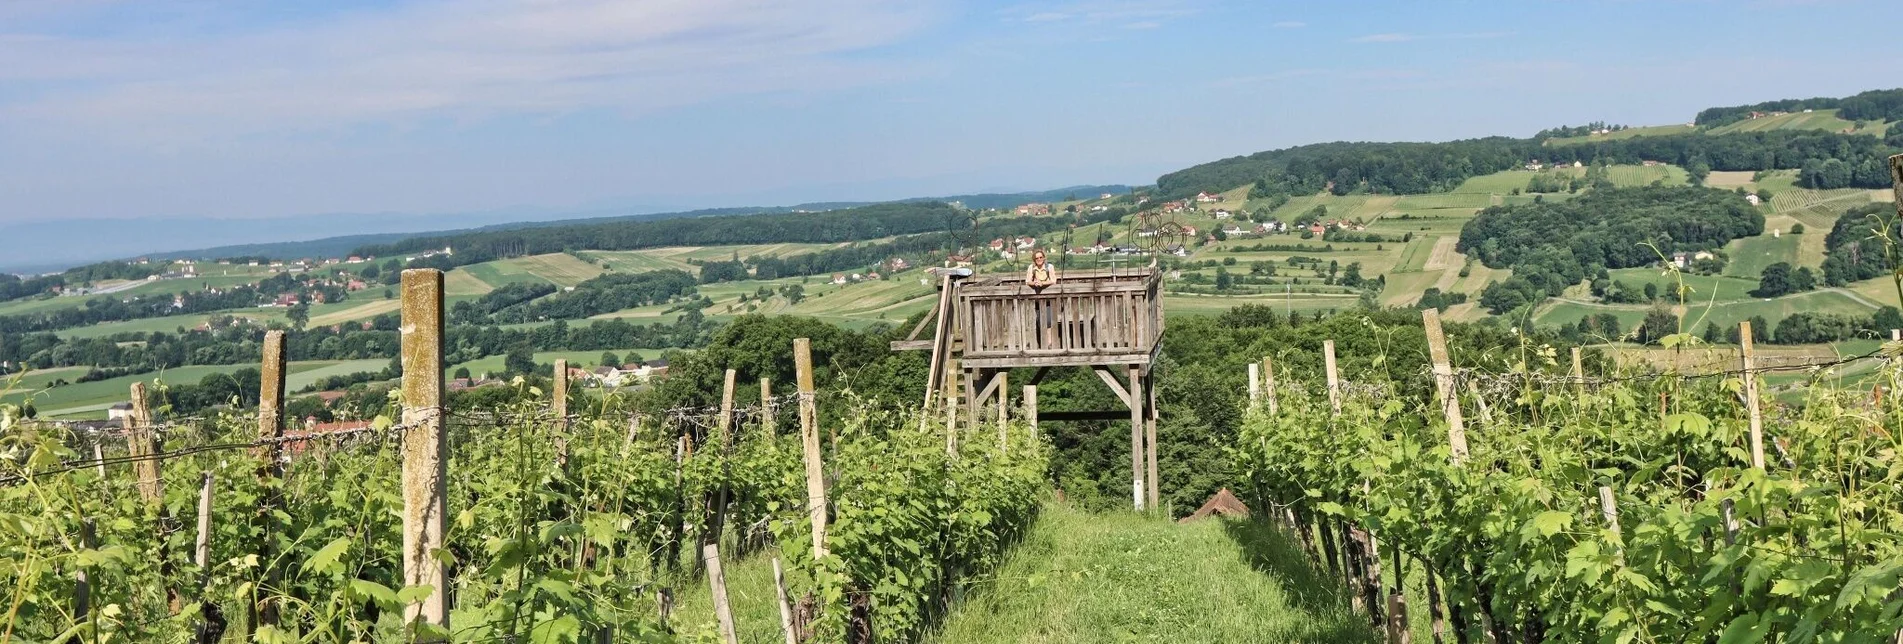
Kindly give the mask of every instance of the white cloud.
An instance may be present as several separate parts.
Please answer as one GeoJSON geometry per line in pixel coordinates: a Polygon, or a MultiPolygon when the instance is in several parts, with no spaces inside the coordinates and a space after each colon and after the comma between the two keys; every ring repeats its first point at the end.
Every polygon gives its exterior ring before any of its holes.
{"type": "Polygon", "coordinates": [[[1085,24],[1111,23],[1124,25],[1129,28],[1151,28],[1162,25],[1166,21],[1200,13],[1203,2],[1197,0],[1072,0],[1060,2],[1034,2],[1005,9],[999,12],[1008,19],[1026,22],[1045,22],[1074,21],[1085,24]]]}
{"type": "Polygon", "coordinates": [[[422,116],[482,117],[504,114],[547,114],[593,109],[640,111],[691,104],[723,96],[826,89],[862,84],[898,74],[893,64],[861,61],[850,54],[898,41],[931,21],[933,10],[919,3],[884,0],[828,0],[795,4],[764,0],[579,0],[571,2],[540,0],[434,0],[380,11],[346,13],[293,27],[277,26],[251,31],[223,29],[210,33],[151,33],[119,38],[0,32],[0,81],[27,81],[27,90],[0,94],[0,114],[11,120],[42,120],[81,126],[204,133],[336,127],[422,116]]]}

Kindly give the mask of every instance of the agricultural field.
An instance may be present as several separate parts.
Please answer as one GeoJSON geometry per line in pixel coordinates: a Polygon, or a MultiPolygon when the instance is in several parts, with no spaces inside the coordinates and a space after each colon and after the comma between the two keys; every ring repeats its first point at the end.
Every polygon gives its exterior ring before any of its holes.
{"type": "MultiPolygon", "coordinates": [[[[1825,231],[1807,232],[1803,234],[1771,233],[1735,240],[1726,245],[1724,249],[1729,258],[1724,270],[1724,275],[1753,278],[1760,276],[1764,267],[1774,263],[1782,262],[1797,266],[1808,266],[1814,269],[1822,263],[1822,243],[1825,231]],[[1805,242],[1816,241],[1815,248],[1807,248],[1805,242]]],[[[1772,228],[1771,222],[1767,218],[1767,228],[1772,228]]]]}
{"type": "Polygon", "coordinates": [[[1603,135],[1592,135],[1577,137],[1571,137],[1549,138],[1542,144],[1550,146],[1567,145],[1600,141],[1615,140],[1646,136],[1666,136],[1691,133],[1698,131],[1695,126],[1687,124],[1633,127],[1603,135]]]}
{"type": "MultiPolygon", "coordinates": [[[[1781,319],[1799,311],[1864,315],[1869,315],[1877,309],[1870,300],[1849,292],[1831,289],[1815,291],[1768,299],[1741,299],[1711,303],[1698,299],[1696,293],[1692,304],[1679,308],[1685,330],[1701,334],[1706,324],[1715,324],[1721,329],[1731,328],[1752,317],[1759,316],[1775,325],[1781,319]]],[[[1568,301],[1550,301],[1535,314],[1536,324],[1551,326],[1578,321],[1587,314],[1611,313],[1619,318],[1622,331],[1629,331],[1643,319],[1650,306],[1641,304],[1614,305],[1568,301]]]]}
{"type": "MultiPolygon", "coordinates": [[[[550,364],[559,359],[567,359],[571,367],[591,369],[601,366],[600,359],[604,351],[547,351],[534,353],[534,359],[537,364],[550,364]]],[[[498,355],[450,365],[445,370],[446,377],[452,376],[459,369],[468,369],[473,377],[482,377],[486,374],[498,374],[504,371],[504,356],[498,355]]],[[[635,362],[637,357],[643,360],[657,360],[667,348],[642,348],[640,349],[620,349],[606,350],[622,358],[624,364],[635,362]]]]}
{"type": "MultiPolygon", "coordinates": [[[[97,419],[106,417],[106,409],[114,404],[127,401],[130,383],[160,381],[177,384],[195,384],[208,375],[227,374],[246,368],[256,368],[255,364],[196,366],[179,367],[158,372],[132,375],[92,382],[70,384],[48,389],[47,385],[56,378],[72,382],[88,371],[88,367],[72,367],[29,373],[12,390],[0,395],[0,402],[17,404],[30,398],[43,418],[97,419]]],[[[293,391],[328,376],[383,369],[390,361],[377,360],[291,362],[286,373],[287,389],[293,391]]]]}
{"type": "Polygon", "coordinates": [[[1858,134],[1868,134],[1881,137],[1887,132],[1887,124],[1879,122],[1867,122],[1859,129],[1856,122],[1840,118],[1836,109],[1823,109],[1807,112],[1798,112],[1741,121],[1710,129],[1706,134],[1713,135],[1780,130],[1823,130],[1833,132],[1848,132],[1858,134]]]}

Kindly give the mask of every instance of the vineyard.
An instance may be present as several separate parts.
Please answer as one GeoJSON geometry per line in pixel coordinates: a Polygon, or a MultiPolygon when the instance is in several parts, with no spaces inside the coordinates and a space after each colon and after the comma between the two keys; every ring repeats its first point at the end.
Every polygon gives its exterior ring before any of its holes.
{"type": "Polygon", "coordinates": [[[856,407],[822,431],[816,420],[819,405],[860,405],[846,392],[821,397],[812,387],[810,347],[801,339],[785,349],[800,367],[797,393],[736,405],[730,370],[723,405],[642,415],[614,395],[591,397],[568,391],[560,366],[551,393],[517,382],[524,403],[479,410],[442,407],[440,338],[441,272],[424,270],[405,273],[405,388],[368,427],[318,434],[285,431],[281,417],[283,334],[273,331],[265,347],[266,405],[258,412],[171,419],[134,384],[134,409],[124,429],[86,432],[0,413],[0,538],[7,609],[0,640],[38,642],[733,641],[721,560],[777,551],[780,613],[790,641],[896,641],[915,639],[945,608],[964,578],[991,567],[1037,515],[1047,456],[1026,423],[1006,420],[965,425],[950,435],[915,414],[856,407]],[[704,580],[715,591],[715,615],[673,615],[674,588],[704,580]]]}
{"type": "Polygon", "coordinates": [[[1880,379],[1854,386],[1832,384],[1827,368],[1808,368],[1814,380],[1802,408],[1763,407],[1757,392],[1766,369],[1753,364],[1748,343],[1736,370],[1690,375],[1585,372],[1577,351],[1569,371],[1550,347],[1522,346],[1518,366],[1500,374],[1469,371],[1449,364],[1437,318],[1426,311],[1432,370],[1389,367],[1364,374],[1335,375],[1332,342],[1325,376],[1268,372],[1253,384],[1256,402],[1234,447],[1251,502],[1297,532],[1310,554],[1352,590],[1357,605],[1396,642],[1418,631],[1438,641],[1559,642],[1889,642],[1903,626],[1898,582],[1903,576],[1903,466],[1896,460],[1903,423],[1894,345],[1862,359],[1883,362],[1880,379]]]}

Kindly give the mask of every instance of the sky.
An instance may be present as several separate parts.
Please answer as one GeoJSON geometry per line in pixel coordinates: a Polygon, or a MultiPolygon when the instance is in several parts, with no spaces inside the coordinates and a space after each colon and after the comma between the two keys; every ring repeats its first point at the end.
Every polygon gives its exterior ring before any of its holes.
{"type": "Polygon", "coordinates": [[[1699,108],[1792,97],[1833,96],[1903,85],[1903,59],[1888,49],[1895,0],[1521,1],[1514,2],[1071,0],[996,3],[941,0],[520,0],[261,2],[253,0],[0,0],[0,225],[81,219],[264,218],[325,213],[448,213],[510,209],[659,209],[895,198],[1103,183],[1144,184],[1187,165],[1273,148],[1335,140],[1443,140],[1499,134],[1525,136],[1545,127],[1599,121],[1639,125],[1686,122],[1699,108]]]}

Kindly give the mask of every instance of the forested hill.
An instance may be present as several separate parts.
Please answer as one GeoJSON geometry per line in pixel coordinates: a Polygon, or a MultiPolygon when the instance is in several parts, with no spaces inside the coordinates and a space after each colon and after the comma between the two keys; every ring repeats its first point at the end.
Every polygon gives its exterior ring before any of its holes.
{"type": "Polygon", "coordinates": [[[1254,183],[1252,196],[1305,195],[1326,190],[1338,195],[1361,193],[1416,194],[1449,190],[1471,177],[1512,169],[1534,160],[1552,164],[1590,163],[1635,164],[1652,161],[1682,166],[1692,171],[1804,170],[1801,181],[1806,188],[1883,188],[1891,183],[1881,159],[1903,151],[1903,127],[1881,140],[1873,136],[1790,130],[1740,133],[1717,136],[1697,134],[1626,138],[1547,148],[1540,140],[1497,137],[1438,143],[1333,142],[1273,150],[1202,164],[1160,176],[1156,185],[1165,198],[1185,197],[1202,191],[1219,192],[1254,183]]]}
{"type": "Polygon", "coordinates": [[[1890,179],[1881,159],[1903,151],[1903,128],[1891,128],[1884,140],[1868,134],[1807,130],[1777,130],[1709,135],[1704,130],[1750,117],[1750,113],[1835,108],[1840,118],[1884,122],[1903,120],[1903,89],[1872,91],[1841,99],[1796,99],[1703,110],[1698,117],[1699,130],[1679,134],[1611,138],[1564,146],[1546,146],[1543,137],[1522,138],[1494,137],[1437,143],[1393,142],[1332,142],[1272,150],[1205,163],[1162,175],[1156,185],[1164,198],[1178,198],[1204,191],[1222,192],[1253,183],[1252,196],[1307,195],[1326,190],[1338,195],[1361,193],[1414,194],[1451,190],[1467,178],[1517,168],[1532,161],[1631,164],[1654,161],[1685,167],[1696,175],[1704,171],[1802,170],[1801,185],[1813,189],[1889,187],[1890,179]]]}
{"type": "Polygon", "coordinates": [[[451,266],[475,263],[506,257],[560,252],[579,249],[604,250],[630,250],[667,246],[693,246],[780,243],[831,243],[946,230],[961,212],[945,202],[921,201],[878,204],[815,213],[803,212],[701,217],[684,219],[616,221],[418,237],[391,244],[361,247],[355,254],[382,257],[450,247],[455,253],[443,257],[451,266]]]}

